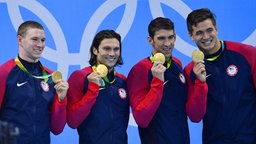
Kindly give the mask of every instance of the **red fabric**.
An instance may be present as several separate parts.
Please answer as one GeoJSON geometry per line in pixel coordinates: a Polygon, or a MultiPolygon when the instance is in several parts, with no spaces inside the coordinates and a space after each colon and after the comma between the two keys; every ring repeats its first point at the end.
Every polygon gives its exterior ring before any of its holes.
{"type": "Polygon", "coordinates": [[[187,114],[191,121],[194,122],[200,122],[203,118],[206,112],[207,98],[208,87],[206,83],[207,82],[202,82],[198,79],[197,78],[193,84],[191,81],[191,79],[190,74],[193,68],[194,64],[193,61],[186,66],[184,71],[185,73],[185,77],[187,78],[188,92],[188,96],[186,104],[186,108],[187,114]]]}
{"type": "Polygon", "coordinates": [[[145,59],[133,67],[128,76],[127,80],[127,84],[129,96],[133,114],[135,120],[139,126],[144,128],[148,126],[159,106],[162,98],[163,88],[163,81],[155,77],[154,76],[150,87],[148,80],[148,72],[151,68],[152,64],[148,59],[145,59]]]}
{"type": "Polygon", "coordinates": [[[67,116],[67,121],[68,125],[72,128],[77,128],[86,118],[89,114],[93,105],[95,104],[99,91],[99,86],[93,82],[89,82],[88,86],[88,90],[84,93],[84,81],[87,75],[92,72],[92,68],[88,67],[81,70],[78,70],[72,73],[68,81],[69,85],[69,89],[67,97],[68,97],[67,116]]]}

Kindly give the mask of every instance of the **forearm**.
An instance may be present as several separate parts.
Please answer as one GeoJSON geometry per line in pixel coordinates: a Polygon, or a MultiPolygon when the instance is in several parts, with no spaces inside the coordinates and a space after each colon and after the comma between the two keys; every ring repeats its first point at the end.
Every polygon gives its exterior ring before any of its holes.
{"type": "MultiPolygon", "coordinates": [[[[68,125],[72,128],[77,128],[86,118],[89,114],[92,108],[96,101],[96,99],[99,93],[99,87],[97,84],[93,83],[89,83],[88,89],[86,93],[78,97],[82,97],[78,101],[72,102],[72,99],[68,106],[67,115],[67,121],[68,125]]],[[[73,97],[75,93],[71,92],[71,93],[69,96],[73,97]]]]}
{"type": "Polygon", "coordinates": [[[206,83],[207,82],[202,82],[198,80],[196,80],[194,86],[193,84],[189,85],[188,98],[186,105],[187,116],[188,115],[190,119],[190,120],[194,122],[198,122],[202,120],[206,112],[207,101],[207,97],[208,87],[206,83]]]}
{"type": "Polygon", "coordinates": [[[150,122],[155,114],[161,102],[163,91],[163,83],[160,79],[156,78],[153,78],[149,91],[147,90],[149,89],[142,88],[138,88],[137,93],[134,93],[131,97],[131,104],[134,117],[137,123],[140,127],[147,127],[150,122]]]}
{"type": "Polygon", "coordinates": [[[66,111],[67,99],[65,98],[64,100],[60,101],[59,102],[58,97],[59,96],[55,95],[54,101],[51,107],[50,114],[51,114],[50,117],[50,126],[52,133],[56,135],[62,132],[64,127],[66,123],[66,111]]]}

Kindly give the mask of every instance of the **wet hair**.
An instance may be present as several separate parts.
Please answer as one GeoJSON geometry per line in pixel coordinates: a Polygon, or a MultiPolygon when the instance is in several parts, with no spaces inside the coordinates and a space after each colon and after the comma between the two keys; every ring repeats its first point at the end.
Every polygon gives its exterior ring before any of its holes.
{"type": "Polygon", "coordinates": [[[155,32],[161,30],[161,29],[168,30],[174,30],[174,23],[168,18],[158,17],[156,18],[149,23],[148,28],[148,32],[149,36],[153,38],[155,34],[155,32]]]}
{"type": "Polygon", "coordinates": [[[33,21],[29,20],[31,21],[26,21],[21,24],[18,29],[17,36],[19,35],[23,37],[27,35],[26,34],[28,30],[28,29],[32,28],[36,28],[39,29],[44,30],[43,26],[39,23],[35,21],[33,21]]]}
{"type": "Polygon", "coordinates": [[[193,28],[191,27],[195,26],[196,27],[198,23],[205,21],[206,19],[210,19],[211,20],[213,25],[216,27],[216,23],[215,14],[211,12],[208,8],[200,8],[202,9],[197,9],[193,11],[188,15],[186,20],[187,22],[187,27],[189,34],[192,34],[193,32],[193,28]]]}
{"type": "Polygon", "coordinates": [[[90,50],[90,57],[89,64],[92,66],[97,64],[97,58],[96,60],[97,56],[93,53],[93,48],[97,48],[95,49],[99,50],[99,46],[104,39],[110,39],[114,38],[118,40],[119,42],[120,51],[120,55],[116,64],[115,63],[115,67],[117,65],[122,65],[123,63],[121,51],[122,50],[121,45],[121,38],[120,34],[119,34],[113,30],[103,30],[99,32],[95,35],[95,36],[91,45],[90,50]]]}

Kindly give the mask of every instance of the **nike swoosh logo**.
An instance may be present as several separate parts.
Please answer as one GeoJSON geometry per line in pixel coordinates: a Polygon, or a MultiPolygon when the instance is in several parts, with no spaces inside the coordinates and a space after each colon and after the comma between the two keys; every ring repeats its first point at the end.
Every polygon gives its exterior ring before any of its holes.
{"type": "Polygon", "coordinates": [[[168,80],[164,82],[163,85],[165,85],[168,81],[168,80]]]}
{"type": "Polygon", "coordinates": [[[26,82],[20,83],[17,82],[17,86],[19,87],[27,83],[27,80],[26,82]]]}
{"type": "Polygon", "coordinates": [[[103,88],[99,88],[99,91],[105,89],[105,87],[101,87],[103,88]]]}

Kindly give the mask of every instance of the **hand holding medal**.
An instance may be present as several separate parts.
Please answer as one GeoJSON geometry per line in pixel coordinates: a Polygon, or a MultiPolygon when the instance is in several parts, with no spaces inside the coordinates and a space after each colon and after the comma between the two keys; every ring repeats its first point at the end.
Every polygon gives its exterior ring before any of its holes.
{"type": "Polygon", "coordinates": [[[66,97],[67,91],[69,87],[68,83],[66,81],[62,80],[63,78],[62,79],[62,74],[61,72],[57,70],[58,71],[54,71],[51,75],[52,76],[52,80],[55,84],[54,88],[55,88],[58,95],[58,97],[59,101],[65,100],[63,99],[66,97]]]}
{"type": "Polygon", "coordinates": [[[204,57],[204,53],[201,51],[196,49],[196,51],[195,49],[192,53],[192,59],[195,64],[194,68],[193,70],[195,74],[196,74],[198,79],[203,82],[206,81],[206,78],[211,75],[207,75],[206,73],[205,66],[203,63],[204,57]]]}
{"type": "Polygon", "coordinates": [[[151,68],[152,75],[158,78],[163,81],[164,81],[164,72],[166,71],[166,67],[163,65],[165,62],[165,58],[164,54],[163,54],[159,52],[160,53],[155,53],[154,55],[150,57],[150,59],[153,64],[151,68]]]}

